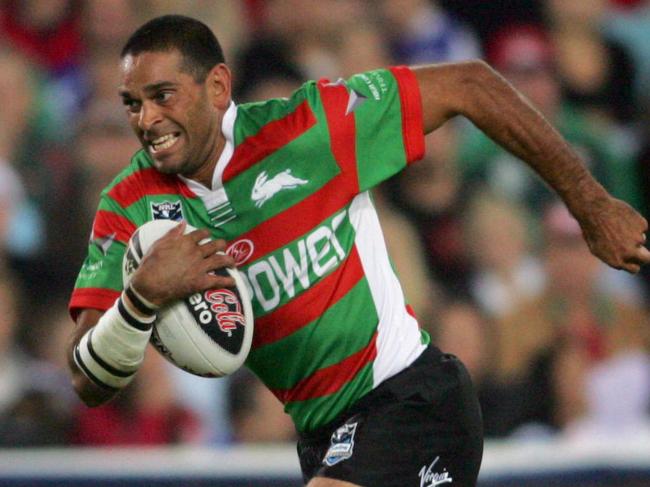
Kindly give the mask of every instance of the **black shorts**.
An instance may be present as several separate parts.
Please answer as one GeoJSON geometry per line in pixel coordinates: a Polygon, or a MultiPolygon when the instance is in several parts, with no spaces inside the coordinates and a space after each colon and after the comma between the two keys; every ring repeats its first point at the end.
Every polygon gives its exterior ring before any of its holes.
{"type": "Polygon", "coordinates": [[[298,445],[298,454],[305,484],[314,476],[337,479],[368,487],[427,487],[449,484],[453,487],[467,487],[476,485],[483,449],[483,435],[480,409],[476,395],[465,367],[455,356],[441,353],[436,347],[429,346],[411,366],[383,383],[364,397],[336,420],[318,430],[301,435],[298,445]]]}

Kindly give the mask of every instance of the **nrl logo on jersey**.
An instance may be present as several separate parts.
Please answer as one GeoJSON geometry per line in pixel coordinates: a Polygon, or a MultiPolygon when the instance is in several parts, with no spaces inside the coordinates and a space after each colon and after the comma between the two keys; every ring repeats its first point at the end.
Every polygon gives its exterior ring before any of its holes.
{"type": "Polygon", "coordinates": [[[308,180],[301,179],[296,177],[291,174],[291,169],[286,169],[275,176],[269,179],[266,171],[261,172],[256,179],[251,195],[252,200],[255,202],[255,206],[259,208],[281,190],[289,189],[293,189],[308,182],[308,180]]]}
{"type": "Polygon", "coordinates": [[[173,202],[166,201],[158,203],[151,203],[152,217],[154,220],[158,220],[163,219],[175,221],[181,221],[183,218],[182,206],[180,201],[173,202]]]}

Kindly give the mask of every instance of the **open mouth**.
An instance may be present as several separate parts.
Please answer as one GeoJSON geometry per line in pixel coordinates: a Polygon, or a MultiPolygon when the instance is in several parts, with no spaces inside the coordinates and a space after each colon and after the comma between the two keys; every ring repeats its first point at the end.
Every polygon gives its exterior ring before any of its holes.
{"type": "Polygon", "coordinates": [[[152,140],[149,144],[151,149],[151,152],[155,154],[170,148],[178,141],[180,137],[180,133],[170,133],[152,140]]]}

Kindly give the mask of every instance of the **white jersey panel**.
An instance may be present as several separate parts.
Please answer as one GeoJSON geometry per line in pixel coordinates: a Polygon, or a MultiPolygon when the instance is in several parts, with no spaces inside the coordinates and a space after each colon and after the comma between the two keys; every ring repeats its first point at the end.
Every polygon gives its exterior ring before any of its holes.
{"type": "Polygon", "coordinates": [[[426,346],[422,344],[420,331],[417,321],[407,311],[402,288],[390,262],[379,219],[367,191],[356,196],[350,207],[350,220],[356,232],[355,242],[377,311],[379,318],[377,342],[377,355],[373,367],[374,387],[402,370],[409,365],[422,353],[426,346]]]}

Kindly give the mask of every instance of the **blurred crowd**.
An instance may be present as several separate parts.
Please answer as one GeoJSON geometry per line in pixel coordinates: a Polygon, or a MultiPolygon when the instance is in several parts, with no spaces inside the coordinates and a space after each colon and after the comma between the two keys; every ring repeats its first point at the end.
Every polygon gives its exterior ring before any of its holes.
{"type": "MultiPolygon", "coordinates": [[[[179,13],[195,16],[214,28],[235,74],[235,101],[240,103],[287,95],[307,79],[335,79],[378,67],[483,58],[519,89],[568,139],[603,185],[648,216],[650,203],[650,0],[219,0],[5,0],[0,2],[0,371],[0,446],[215,444],[291,441],[296,435],[278,400],[245,370],[219,380],[198,379],[174,368],[151,350],[136,380],[112,403],[92,410],[79,403],[69,383],[63,348],[72,325],[66,304],[84,256],[99,193],[138,148],[117,96],[119,49],[136,26],[158,14],[179,13]]],[[[412,307],[438,347],[458,355],[467,365],[479,390],[487,438],[594,437],[650,434],[650,324],[648,304],[650,273],[633,276],[607,268],[589,253],[578,225],[549,189],[523,164],[499,148],[466,120],[455,119],[427,137],[427,157],[374,191],[388,246],[412,307]]]]}

